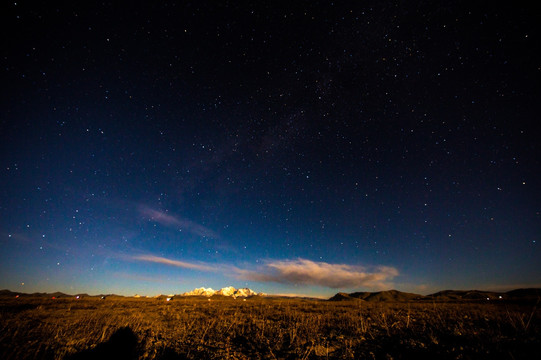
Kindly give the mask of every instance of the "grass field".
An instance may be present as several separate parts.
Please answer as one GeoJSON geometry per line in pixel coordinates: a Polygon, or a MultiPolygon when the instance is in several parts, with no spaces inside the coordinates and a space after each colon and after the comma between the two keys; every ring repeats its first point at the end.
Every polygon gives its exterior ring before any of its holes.
{"type": "Polygon", "coordinates": [[[351,301],[337,302],[280,298],[251,298],[247,300],[226,298],[176,298],[168,302],[163,299],[109,297],[103,300],[98,297],[53,299],[36,297],[12,298],[0,298],[0,357],[4,359],[257,359],[531,359],[541,354],[541,315],[535,303],[521,304],[499,302],[467,303],[407,302],[402,303],[351,301]]]}

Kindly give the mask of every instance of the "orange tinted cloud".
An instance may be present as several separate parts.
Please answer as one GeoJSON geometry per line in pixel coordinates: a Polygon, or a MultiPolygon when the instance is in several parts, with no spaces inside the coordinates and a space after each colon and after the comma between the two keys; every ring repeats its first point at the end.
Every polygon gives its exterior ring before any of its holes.
{"type": "Polygon", "coordinates": [[[389,286],[388,281],[399,275],[398,270],[392,267],[384,266],[375,267],[369,270],[364,267],[341,264],[334,264],[323,262],[317,262],[300,258],[295,260],[282,260],[269,262],[263,267],[257,270],[247,270],[237,269],[238,277],[249,280],[263,282],[272,282],[288,284],[295,284],[314,285],[335,288],[344,288],[365,287],[377,289],[385,288],[389,286]]]}

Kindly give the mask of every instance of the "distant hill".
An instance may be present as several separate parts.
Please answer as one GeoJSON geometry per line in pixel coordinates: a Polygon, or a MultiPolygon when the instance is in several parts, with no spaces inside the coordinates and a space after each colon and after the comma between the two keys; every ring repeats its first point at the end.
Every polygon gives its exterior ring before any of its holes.
{"type": "Polygon", "coordinates": [[[90,297],[92,296],[86,293],[78,293],[80,294],[76,294],[76,296],[83,297],[90,297]]]}
{"type": "Polygon", "coordinates": [[[0,296],[5,297],[14,297],[18,296],[25,297],[57,297],[55,298],[63,297],[67,297],[72,296],[60,292],[50,293],[43,293],[39,292],[31,293],[31,294],[19,292],[15,292],[5,289],[1,290],[0,291],[0,296]]]}
{"type": "Polygon", "coordinates": [[[86,293],[82,293],[74,295],[68,294],[61,292],[46,293],[42,292],[28,293],[18,292],[14,292],[7,289],[2,289],[4,290],[0,290],[0,297],[14,297],[18,296],[22,297],[45,298],[73,298],[79,296],[79,298],[94,297],[98,298],[111,296],[114,297],[121,297],[123,296],[113,294],[109,295],[90,295],[86,293]]]}
{"type": "Polygon", "coordinates": [[[356,299],[371,302],[403,302],[422,299],[425,297],[423,295],[411,293],[402,292],[397,290],[387,290],[389,291],[371,292],[357,292],[346,294],[348,293],[339,293],[335,295],[328,300],[333,301],[341,301],[352,300],[356,299]]]}
{"type": "Polygon", "coordinates": [[[444,290],[427,296],[426,299],[441,301],[487,301],[496,300],[519,301],[529,301],[527,302],[541,300],[541,289],[537,288],[527,288],[525,289],[518,289],[505,292],[500,292],[476,290],[444,290]]]}
{"type": "Polygon", "coordinates": [[[371,292],[356,292],[348,294],[351,297],[360,299],[364,300],[373,293],[371,292]]]}
{"type": "Polygon", "coordinates": [[[424,298],[424,296],[419,294],[402,292],[395,290],[385,291],[377,292],[373,293],[365,298],[366,301],[380,302],[384,301],[401,302],[414,300],[418,300],[424,298]]]}
{"type": "Polygon", "coordinates": [[[16,294],[11,291],[6,289],[2,289],[1,291],[0,289],[0,296],[15,296],[16,294]]]}
{"type": "Polygon", "coordinates": [[[371,302],[396,302],[419,301],[439,301],[443,302],[470,301],[499,301],[504,300],[521,302],[525,301],[530,302],[541,301],[541,288],[527,288],[525,289],[518,289],[506,292],[500,292],[476,290],[447,290],[441,291],[425,296],[419,294],[402,292],[396,290],[392,290],[376,292],[358,292],[348,293],[340,292],[328,299],[330,301],[346,301],[361,300],[371,302]]]}
{"type": "Polygon", "coordinates": [[[523,289],[518,289],[506,292],[506,296],[511,299],[522,298],[541,299],[541,289],[539,288],[527,288],[523,289]]]}
{"type": "Polygon", "coordinates": [[[430,299],[447,301],[460,300],[473,300],[502,299],[505,293],[487,291],[475,290],[445,290],[426,296],[430,299]]]}
{"type": "Polygon", "coordinates": [[[363,301],[362,299],[355,297],[354,297],[349,294],[341,292],[340,292],[327,300],[332,301],[363,301]]]}
{"type": "Polygon", "coordinates": [[[49,296],[58,298],[69,297],[71,296],[61,292],[55,292],[47,295],[49,295],[49,296]]]}

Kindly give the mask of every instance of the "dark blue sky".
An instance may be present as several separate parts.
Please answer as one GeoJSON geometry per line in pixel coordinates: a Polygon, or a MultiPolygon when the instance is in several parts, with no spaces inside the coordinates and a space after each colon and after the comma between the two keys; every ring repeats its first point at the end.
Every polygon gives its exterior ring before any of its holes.
{"type": "Polygon", "coordinates": [[[12,2],[3,6],[2,89],[0,204],[0,288],[22,291],[51,291],[134,294],[179,293],[198,287],[248,286],[258,291],[326,296],[340,290],[376,290],[389,288],[424,293],[450,288],[507,289],[541,285],[540,153],[538,128],[541,88],[539,19],[534,10],[512,3],[487,7],[478,2],[460,1],[452,4],[379,1],[338,3],[302,1],[282,2],[167,3],[125,6],[12,2]]]}

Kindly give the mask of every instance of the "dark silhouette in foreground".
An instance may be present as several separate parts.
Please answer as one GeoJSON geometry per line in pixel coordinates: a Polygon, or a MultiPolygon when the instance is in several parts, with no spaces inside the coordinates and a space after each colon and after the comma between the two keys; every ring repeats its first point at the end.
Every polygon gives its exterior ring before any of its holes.
{"type": "Polygon", "coordinates": [[[138,341],[137,337],[129,327],[124,327],[119,329],[112,335],[108,341],[98,344],[94,349],[88,349],[67,357],[66,360],[81,360],[100,359],[104,360],[108,359],[123,360],[138,359],[137,349],[138,345],[138,341]]]}
{"type": "MultiPolygon", "coordinates": [[[[99,344],[94,348],[88,349],[66,357],[65,360],[92,360],[96,359],[105,360],[134,360],[140,358],[140,350],[141,348],[136,334],[128,327],[122,327],[117,330],[110,338],[108,341],[99,344]]],[[[185,358],[178,354],[173,350],[166,348],[158,359],[163,360],[180,360],[185,358]]]]}

